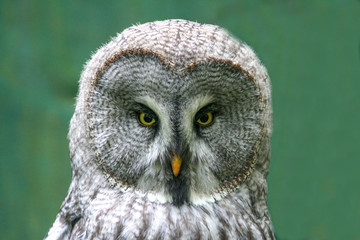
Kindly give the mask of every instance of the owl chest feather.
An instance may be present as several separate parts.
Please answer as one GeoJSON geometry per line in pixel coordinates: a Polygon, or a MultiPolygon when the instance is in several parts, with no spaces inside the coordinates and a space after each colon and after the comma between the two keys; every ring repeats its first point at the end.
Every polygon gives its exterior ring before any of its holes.
{"type": "Polygon", "coordinates": [[[235,199],[229,198],[222,201],[198,205],[185,204],[179,207],[169,203],[162,204],[150,201],[143,197],[139,197],[133,194],[128,193],[123,195],[120,199],[104,201],[104,198],[92,201],[89,206],[91,211],[85,212],[83,217],[76,223],[72,231],[70,239],[272,239],[271,230],[267,217],[258,218],[248,211],[240,199],[235,199]]]}

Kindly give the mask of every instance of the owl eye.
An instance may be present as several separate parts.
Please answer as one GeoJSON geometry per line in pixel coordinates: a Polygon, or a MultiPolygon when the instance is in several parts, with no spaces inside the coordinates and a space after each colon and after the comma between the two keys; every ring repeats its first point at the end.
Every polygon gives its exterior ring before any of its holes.
{"type": "Polygon", "coordinates": [[[214,116],[213,118],[213,113],[211,112],[204,112],[206,113],[202,113],[196,120],[197,125],[201,126],[202,127],[208,126],[213,122],[214,116]]]}
{"type": "Polygon", "coordinates": [[[156,120],[155,116],[151,114],[144,112],[140,112],[138,118],[140,123],[145,126],[155,126],[157,121],[156,120]]]}

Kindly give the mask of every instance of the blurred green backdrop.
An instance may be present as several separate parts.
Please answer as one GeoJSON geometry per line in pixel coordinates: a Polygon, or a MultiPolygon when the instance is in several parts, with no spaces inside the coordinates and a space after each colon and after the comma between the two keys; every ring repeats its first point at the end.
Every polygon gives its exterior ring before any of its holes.
{"type": "Polygon", "coordinates": [[[83,65],[95,50],[118,32],[133,24],[172,18],[181,18],[223,26],[253,47],[268,68],[273,88],[274,126],[272,144],[272,159],[269,178],[269,204],[275,229],[280,239],[360,239],[360,130],[360,103],[359,99],[360,79],[360,2],[355,0],[321,1],[259,0],[235,1],[201,0],[153,1],[149,0],[73,1],[38,0],[20,1],[0,0],[0,7],[0,202],[0,239],[41,239],[48,231],[65,196],[71,179],[67,135],[69,121],[73,112],[78,80],[83,65]]]}

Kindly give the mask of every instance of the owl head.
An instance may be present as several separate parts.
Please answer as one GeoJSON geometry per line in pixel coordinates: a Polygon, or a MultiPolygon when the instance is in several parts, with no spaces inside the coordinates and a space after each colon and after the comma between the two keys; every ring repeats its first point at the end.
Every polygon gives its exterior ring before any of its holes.
{"type": "Polygon", "coordinates": [[[75,114],[72,119],[69,136],[73,175],[80,182],[91,182],[87,188],[111,188],[119,192],[132,191],[155,202],[168,203],[178,206],[185,204],[199,204],[210,201],[216,201],[235,191],[252,191],[245,185],[249,182],[262,184],[266,178],[269,159],[269,140],[271,132],[272,116],[269,78],[265,68],[250,47],[243,42],[237,40],[224,30],[214,25],[203,24],[182,20],[167,20],[133,26],[125,30],[99,49],[87,63],[81,76],[75,114]]]}

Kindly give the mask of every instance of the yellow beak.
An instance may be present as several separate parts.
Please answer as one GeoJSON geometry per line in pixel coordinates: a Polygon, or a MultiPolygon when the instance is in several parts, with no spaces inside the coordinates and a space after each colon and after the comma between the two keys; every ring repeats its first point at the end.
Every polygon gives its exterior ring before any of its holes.
{"type": "Polygon", "coordinates": [[[175,177],[177,177],[180,171],[182,161],[180,157],[174,153],[174,155],[171,163],[172,167],[172,170],[175,177]]]}

